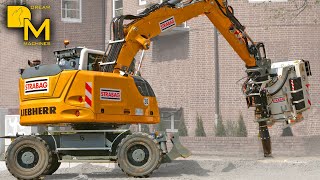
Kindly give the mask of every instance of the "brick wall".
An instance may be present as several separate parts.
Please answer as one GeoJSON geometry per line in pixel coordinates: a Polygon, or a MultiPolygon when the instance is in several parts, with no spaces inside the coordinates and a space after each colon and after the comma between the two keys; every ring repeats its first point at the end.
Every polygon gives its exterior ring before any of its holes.
{"type": "MultiPolygon", "coordinates": [[[[10,112],[18,113],[17,109],[19,101],[18,92],[18,81],[20,76],[17,69],[27,67],[27,60],[41,59],[44,64],[51,64],[56,62],[53,53],[54,50],[64,49],[63,40],[67,39],[71,41],[69,47],[82,46],[99,50],[103,50],[105,40],[104,40],[102,35],[103,33],[102,11],[103,9],[101,0],[96,0],[90,1],[82,0],[82,23],[65,23],[61,21],[61,0],[54,1],[46,0],[27,0],[27,6],[40,5],[48,5],[52,8],[48,10],[32,10],[32,22],[42,22],[42,19],[46,18],[50,18],[51,24],[51,46],[23,46],[23,29],[6,29],[6,20],[2,19],[0,26],[0,86],[0,108],[5,108],[12,109],[10,112]]],[[[5,2],[11,2],[9,1],[0,0],[0,3],[5,2]]]]}
{"type": "MultiPolygon", "coordinates": [[[[0,108],[17,108],[19,102],[18,91],[18,83],[20,75],[18,69],[27,67],[27,61],[30,60],[41,59],[41,47],[35,46],[23,46],[23,29],[8,29],[6,26],[6,20],[2,18],[2,22],[0,25],[0,86],[0,108]]],[[[32,20],[36,21],[41,19],[41,11],[34,11],[32,15],[32,20]]],[[[41,0],[28,0],[28,5],[34,5],[41,4],[41,0]]],[[[0,0],[0,3],[6,2],[3,0],[0,0]]],[[[0,10],[5,10],[6,6],[0,10]]],[[[10,5],[10,1],[7,1],[10,5]]]]}
{"type": "Polygon", "coordinates": [[[104,48],[103,29],[102,12],[104,7],[101,5],[103,4],[101,0],[93,0],[89,1],[85,0],[82,0],[82,23],[73,23],[65,22],[61,21],[61,0],[54,1],[48,0],[42,0],[42,5],[50,5],[52,10],[43,11],[42,18],[50,18],[52,23],[52,30],[51,35],[52,39],[51,42],[51,46],[47,47],[43,47],[41,55],[45,63],[55,63],[53,51],[57,50],[64,49],[63,41],[67,38],[70,42],[70,45],[67,46],[70,48],[80,46],[99,50],[103,50],[104,48]]]}
{"type": "MultiPolygon", "coordinates": [[[[257,137],[243,138],[245,137],[180,137],[180,142],[194,154],[205,154],[228,155],[237,155],[241,154],[246,155],[263,155],[263,152],[261,142],[257,137]]],[[[320,147],[320,142],[319,140],[320,136],[303,136],[299,137],[272,137],[272,152],[274,156],[281,155],[306,156],[311,156],[320,155],[319,149],[320,147]]]]}
{"type": "MultiPolygon", "coordinates": [[[[202,117],[207,135],[214,135],[215,83],[214,66],[214,49],[213,26],[206,17],[201,16],[188,21],[189,32],[181,34],[154,38],[152,48],[147,52],[142,68],[142,74],[149,82],[155,91],[160,107],[184,108],[186,124],[190,135],[194,135],[196,123],[195,119],[197,113],[202,117]]],[[[230,1],[239,20],[247,27],[247,31],[253,40],[265,42],[268,57],[274,62],[298,59],[310,60],[313,75],[310,79],[311,87],[311,96],[313,105],[305,121],[293,127],[293,133],[297,136],[319,135],[320,118],[316,115],[320,110],[320,87],[318,83],[320,79],[319,47],[320,43],[319,24],[320,17],[319,13],[320,5],[308,0],[308,8],[297,16],[291,12],[295,7],[295,3],[301,5],[302,1],[282,3],[265,3],[261,4],[249,3],[245,0],[230,1]],[[281,15],[282,11],[291,15],[281,15]]],[[[240,90],[241,86],[235,82],[246,75],[244,64],[223,37],[219,36],[220,73],[220,104],[221,114],[224,121],[236,121],[241,112],[244,116],[249,136],[254,138],[257,134],[257,124],[253,122],[253,109],[247,110],[245,100],[240,90]]],[[[124,12],[135,14],[137,9],[144,8],[138,5],[138,1],[124,0],[124,12]]],[[[272,136],[279,136],[282,132],[282,125],[278,124],[272,127],[270,131],[272,136]]]]}

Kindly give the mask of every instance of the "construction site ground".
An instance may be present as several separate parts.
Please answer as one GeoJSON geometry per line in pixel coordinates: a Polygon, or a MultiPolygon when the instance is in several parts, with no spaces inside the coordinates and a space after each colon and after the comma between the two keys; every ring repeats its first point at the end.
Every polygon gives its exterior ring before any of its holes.
{"type": "MultiPolygon", "coordinates": [[[[279,156],[276,155],[272,158],[264,158],[260,155],[252,155],[248,156],[244,155],[230,155],[230,156],[202,154],[196,154],[186,159],[179,159],[169,164],[164,164],[150,176],[150,179],[169,180],[175,179],[180,180],[192,180],[219,179],[223,180],[228,179],[260,180],[291,179],[320,179],[320,156],[291,157],[283,155],[279,156]]],[[[115,163],[94,164],[90,163],[63,163],[56,173],[50,176],[46,176],[45,179],[75,179],[79,180],[92,179],[134,179],[131,177],[127,177],[115,163]]],[[[1,180],[12,180],[16,179],[7,171],[4,161],[0,161],[0,174],[1,180]]]]}

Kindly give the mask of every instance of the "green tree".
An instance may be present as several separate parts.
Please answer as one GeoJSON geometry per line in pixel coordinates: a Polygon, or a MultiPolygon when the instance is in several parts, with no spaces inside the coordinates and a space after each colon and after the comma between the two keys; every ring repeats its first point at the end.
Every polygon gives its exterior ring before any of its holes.
{"type": "Polygon", "coordinates": [[[282,132],[282,135],[280,136],[293,136],[292,130],[290,126],[289,126],[285,128],[284,128],[282,132]]]}
{"type": "Polygon", "coordinates": [[[207,136],[206,135],[203,125],[203,122],[201,116],[200,117],[197,113],[196,119],[197,125],[195,132],[196,136],[203,137],[207,136]]]}
{"type": "Polygon", "coordinates": [[[226,129],[226,136],[231,137],[236,137],[237,135],[237,131],[238,127],[236,123],[236,122],[229,120],[228,119],[226,126],[227,124],[226,129]]]}
{"type": "Polygon", "coordinates": [[[225,137],[226,135],[226,131],[222,120],[222,116],[221,115],[218,119],[215,131],[215,135],[218,137],[225,137]]]}
{"type": "Polygon", "coordinates": [[[237,136],[240,137],[247,137],[247,131],[245,123],[243,117],[243,116],[241,112],[238,120],[237,136]]]}
{"type": "Polygon", "coordinates": [[[187,128],[185,124],[183,109],[184,108],[180,108],[181,114],[180,119],[178,133],[179,131],[179,136],[188,136],[188,132],[187,128]]]}

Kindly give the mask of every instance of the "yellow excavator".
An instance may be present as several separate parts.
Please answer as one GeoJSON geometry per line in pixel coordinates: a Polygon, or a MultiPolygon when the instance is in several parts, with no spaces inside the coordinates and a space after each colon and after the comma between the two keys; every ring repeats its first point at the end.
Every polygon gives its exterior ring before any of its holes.
{"type": "Polygon", "coordinates": [[[160,122],[159,111],[155,94],[147,81],[141,77],[132,75],[132,66],[134,58],[138,51],[149,49],[152,38],[192,18],[202,15],[206,15],[245,63],[247,76],[242,88],[249,108],[254,106],[256,120],[259,125],[259,131],[265,156],[271,156],[271,144],[268,127],[277,121],[290,125],[303,119],[303,112],[310,108],[311,104],[308,91],[309,85],[308,78],[311,74],[309,61],[295,60],[271,64],[271,60],[267,59],[263,43],[254,42],[247,34],[244,27],[234,15],[232,7],[224,0],[193,0],[186,2],[179,0],[170,0],[162,3],[153,5],[137,15],[124,15],[114,18],[111,23],[112,31],[112,37],[105,52],[79,47],[54,52],[58,63],[49,65],[37,65],[25,69],[21,72],[20,85],[20,124],[26,126],[35,126],[39,125],[65,127],[73,127],[69,129],[48,131],[44,134],[32,135],[20,135],[5,138],[15,138],[6,151],[6,166],[13,176],[19,179],[33,179],[54,173],[59,167],[61,162],[68,161],[102,162],[109,161],[116,161],[121,169],[130,176],[139,177],[147,177],[164,162],[169,162],[178,157],[188,157],[191,153],[180,144],[177,135],[172,136],[173,148],[168,153],[166,133],[158,132],[150,134],[140,133],[133,133],[126,129],[119,129],[120,125],[137,124],[156,124],[160,122]]]}

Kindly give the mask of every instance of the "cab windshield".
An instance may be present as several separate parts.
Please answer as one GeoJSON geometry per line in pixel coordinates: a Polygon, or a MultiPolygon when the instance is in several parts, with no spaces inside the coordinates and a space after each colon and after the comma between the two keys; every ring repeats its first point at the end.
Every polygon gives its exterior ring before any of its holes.
{"type": "Polygon", "coordinates": [[[65,57],[57,58],[57,63],[60,67],[61,69],[66,70],[77,70],[79,67],[79,57],[75,56],[70,56],[72,57],[65,57]]]}
{"type": "Polygon", "coordinates": [[[56,51],[54,52],[56,59],[56,64],[58,64],[61,69],[66,70],[78,70],[79,68],[79,66],[80,54],[83,48],[78,48],[78,47],[76,48],[67,49],[56,51]]]}

